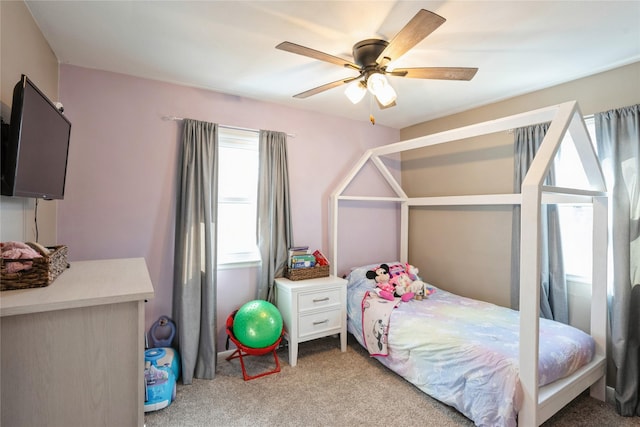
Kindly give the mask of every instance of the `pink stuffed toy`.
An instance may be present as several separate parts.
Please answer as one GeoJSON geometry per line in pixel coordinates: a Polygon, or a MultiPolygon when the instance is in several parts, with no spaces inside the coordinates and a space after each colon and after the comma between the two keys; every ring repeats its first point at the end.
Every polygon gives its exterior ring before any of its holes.
{"type": "Polygon", "coordinates": [[[367,270],[366,277],[375,281],[377,287],[375,291],[380,297],[393,302],[395,297],[399,297],[404,302],[411,300],[415,294],[408,289],[411,283],[411,280],[404,271],[403,266],[398,264],[390,267],[386,264],[382,264],[373,270],[367,270]]]}
{"type": "Polygon", "coordinates": [[[434,293],[436,289],[428,287],[418,276],[419,271],[417,267],[414,266],[407,263],[406,265],[405,263],[406,273],[412,282],[409,286],[410,290],[415,293],[415,299],[420,300],[434,293]]]}
{"type": "Polygon", "coordinates": [[[392,301],[394,300],[394,286],[388,281],[390,280],[389,267],[387,264],[382,264],[373,270],[367,270],[366,277],[375,281],[377,286],[376,291],[377,295],[387,300],[392,301]]]}
{"type": "Polygon", "coordinates": [[[421,285],[411,279],[408,274],[404,273],[396,276],[391,279],[390,282],[395,288],[395,292],[401,299],[404,302],[411,300],[419,289],[421,285]]]}

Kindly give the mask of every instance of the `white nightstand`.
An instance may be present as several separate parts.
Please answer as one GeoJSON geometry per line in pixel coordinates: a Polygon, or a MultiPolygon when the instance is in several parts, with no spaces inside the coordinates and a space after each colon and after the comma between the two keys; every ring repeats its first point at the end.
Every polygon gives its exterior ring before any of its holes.
{"type": "Polygon", "coordinates": [[[345,352],[347,343],[346,328],[346,280],[335,276],[319,278],[294,281],[284,278],[276,278],[276,304],[282,315],[286,332],[285,337],[289,343],[289,360],[290,366],[297,366],[298,343],[340,333],[341,351],[345,352]]]}

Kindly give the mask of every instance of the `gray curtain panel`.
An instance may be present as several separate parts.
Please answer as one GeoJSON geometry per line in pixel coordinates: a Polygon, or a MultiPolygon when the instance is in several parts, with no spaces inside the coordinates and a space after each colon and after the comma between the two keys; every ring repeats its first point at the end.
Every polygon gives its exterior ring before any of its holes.
{"type": "Polygon", "coordinates": [[[287,138],[286,133],[261,130],[259,138],[259,177],[257,201],[257,237],[262,263],[257,293],[257,298],[266,300],[273,303],[275,299],[273,288],[274,284],[274,278],[282,276],[288,260],[288,249],[293,244],[292,232],[288,169],[287,150],[287,138]]]}
{"type": "Polygon", "coordinates": [[[639,384],[640,380],[640,174],[640,104],[601,113],[595,114],[596,142],[609,193],[610,233],[610,249],[612,253],[610,267],[609,308],[611,332],[609,337],[613,363],[617,369],[615,393],[617,410],[623,416],[640,416],[639,384]]]}
{"type": "MultiPolygon", "coordinates": [[[[541,275],[540,280],[540,316],[545,318],[552,319],[568,324],[569,320],[567,288],[563,261],[558,211],[556,205],[542,205],[541,275]]],[[[515,129],[514,134],[514,191],[519,193],[525,176],[538,150],[549,127],[549,122],[521,128],[515,129]]],[[[514,206],[513,225],[511,293],[511,304],[514,309],[519,308],[520,263],[520,206],[514,206]]],[[[553,165],[544,183],[548,185],[555,185],[555,176],[553,165]]]]}
{"type": "Polygon", "coordinates": [[[191,384],[193,378],[213,379],[215,375],[217,354],[216,345],[216,243],[217,188],[217,124],[185,119],[183,125],[183,133],[176,214],[174,273],[173,316],[176,323],[178,342],[182,366],[182,380],[184,384],[191,384]]]}

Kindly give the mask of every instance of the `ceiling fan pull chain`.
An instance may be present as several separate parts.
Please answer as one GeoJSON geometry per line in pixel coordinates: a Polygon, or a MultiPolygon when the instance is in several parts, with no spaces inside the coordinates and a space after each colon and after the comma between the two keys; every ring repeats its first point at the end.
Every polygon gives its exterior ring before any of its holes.
{"type": "Polygon", "coordinates": [[[370,103],[369,101],[370,107],[370,115],[369,119],[372,125],[375,125],[375,118],[373,115],[373,109],[372,104],[373,106],[373,100],[374,96],[371,94],[369,94],[370,103]]]}

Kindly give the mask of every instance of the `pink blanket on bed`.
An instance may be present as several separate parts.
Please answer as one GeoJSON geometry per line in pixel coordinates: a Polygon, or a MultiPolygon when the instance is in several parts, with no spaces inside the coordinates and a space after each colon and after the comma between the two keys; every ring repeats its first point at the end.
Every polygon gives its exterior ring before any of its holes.
{"type": "Polygon", "coordinates": [[[362,300],[362,323],[363,337],[367,349],[371,356],[385,356],[388,354],[387,345],[387,337],[391,313],[400,301],[400,298],[395,298],[391,301],[378,297],[375,293],[367,292],[362,300]]]}

